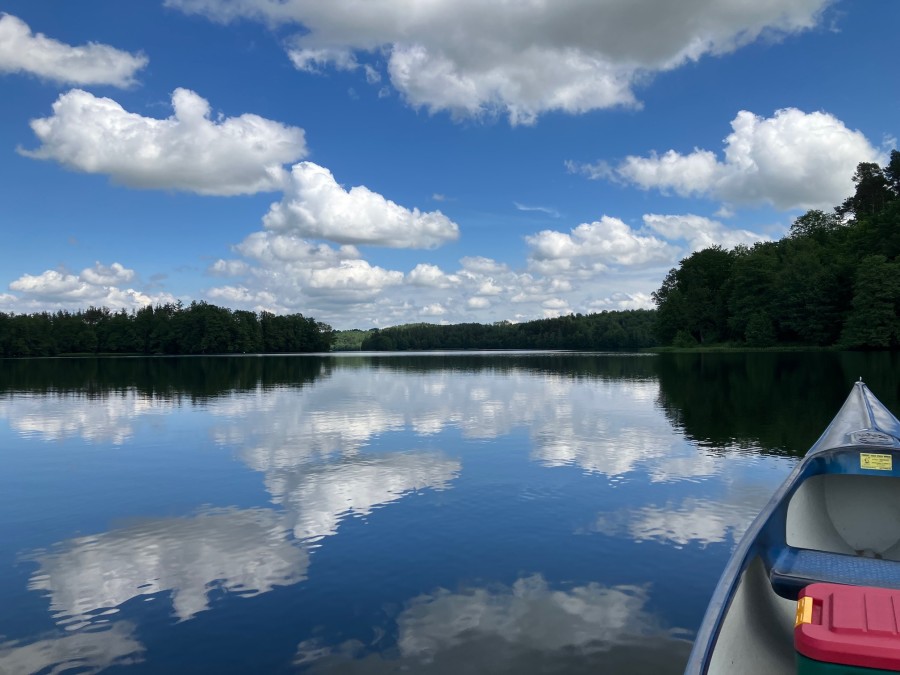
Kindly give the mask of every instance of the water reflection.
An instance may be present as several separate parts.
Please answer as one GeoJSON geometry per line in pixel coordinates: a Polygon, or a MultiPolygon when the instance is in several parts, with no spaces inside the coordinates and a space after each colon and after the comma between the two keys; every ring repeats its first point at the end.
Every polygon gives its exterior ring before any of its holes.
{"type": "Polygon", "coordinates": [[[129,599],[170,591],[175,616],[184,621],[209,608],[209,596],[213,590],[222,590],[248,597],[305,579],[309,561],[307,552],[292,542],[281,515],[269,509],[207,509],[190,518],[149,519],[101,534],[68,540],[52,551],[33,555],[40,568],[31,577],[29,588],[49,594],[51,612],[58,623],[72,631],[94,622],[103,622],[129,599]]]}
{"type": "Polygon", "coordinates": [[[518,578],[511,587],[474,588],[454,593],[443,589],[413,599],[396,619],[397,633],[396,649],[383,653],[369,653],[362,643],[353,642],[331,647],[315,641],[301,642],[294,663],[311,667],[312,672],[378,673],[403,671],[418,672],[458,672],[462,664],[467,672],[589,672],[602,664],[602,672],[617,672],[614,665],[618,660],[623,667],[641,663],[634,653],[642,651],[650,655],[664,645],[669,652],[686,650],[688,643],[680,639],[682,632],[665,626],[646,606],[650,598],[647,586],[605,586],[595,583],[563,589],[553,589],[540,574],[518,578]]]}
{"type": "Polygon", "coordinates": [[[25,644],[13,642],[0,643],[0,673],[18,674],[41,673],[52,675],[69,672],[96,673],[110,667],[139,663],[143,657],[144,647],[134,638],[134,626],[127,622],[120,622],[101,630],[61,636],[43,637],[25,644]]]}
{"type": "Polygon", "coordinates": [[[702,545],[730,541],[734,544],[738,541],[770,495],[766,494],[750,503],[730,503],[697,498],[687,498],[679,502],[667,502],[664,506],[649,505],[634,509],[623,509],[599,514],[591,529],[596,532],[615,537],[625,536],[635,541],[658,541],[682,546],[693,543],[702,545]]]}
{"type": "Polygon", "coordinates": [[[802,455],[820,435],[844,400],[853,382],[862,377],[881,400],[892,410],[900,409],[900,353],[880,353],[761,353],[663,354],[655,361],[660,385],[660,404],[675,427],[683,430],[687,436],[711,447],[748,446],[779,454],[802,455]]]}
{"type": "Polygon", "coordinates": [[[334,464],[311,465],[304,470],[291,471],[277,470],[266,475],[265,483],[275,502],[283,507],[297,539],[316,540],[336,533],[340,521],[351,515],[368,515],[374,507],[389,504],[409,493],[427,488],[441,491],[450,487],[450,482],[458,476],[461,466],[459,461],[445,458],[437,453],[393,453],[368,457],[350,458],[334,464]]]}
{"type": "MultiPolygon", "coordinates": [[[[171,638],[208,672],[241,671],[231,658],[242,649],[271,671],[293,666],[314,672],[681,672],[688,645],[672,626],[697,627],[710,588],[731,547],[794,461],[759,451],[788,452],[813,427],[820,433],[819,410],[843,384],[824,385],[826,375],[799,372],[797,355],[763,355],[758,359],[555,355],[517,356],[313,357],[96,360],[29,367],[0,364],[0,439],[13,441],[0,450],[0,561],[12,567],[24,551],[33,552],[0,591],[0,602],[17,606],[0,615],[0,634],[21,636],[34,626],[34,638],[0,645],[0,672],[94,670],[146,658],[148,670],[168,671],[180,656],[161,647],[171,638]],[[152,516],[89,536],[116,517],[152,516]],[[502,579],[512,584],[472,588],[472,579],[502,579]],[[60,633],[37,634],[48,626],[47,604],[60,633]],[[366,530],[346,521],[354,516],[369,516],[366,530]],[[247,634],[241,647],[218,636],[247,634]],[[153,619],[169,611],[169,598],[176,622],[153,619]],[[265,594],[253,603],[236,599],[265,594]]],[[[816,370],[873,368],[867,357],[822,356],[810,359],[816,370]]],[[[889,401],[899,393],[879,388],[878,396],[889,401]]]]}
{"type": "Polygon", "coordinates": [[[641,469],[657,483],[712,475],[717,471],[717,460],[673,434],[669,422],[657,413],[658,382],[637,380],[617,382],[511,370],[501,376],[485,371],[472,373],[418,372],[412,377],[391,369],[379,369],[362,378],[355,371],[338,369],[312,389],[301,392],[274,390],[263,396],[243,396],[220,400],[210,406],[211,413],[223,421],[212,433],[220,443],[236,447],[249,467],[264,472],[298,467],[336,455],[351,456],[387,433],[409,431],[426,438],[456,428],[468,439],[495,439],[519,429],[528,430],[532,440],[532,458],[548,467],[575,465],[587,472],[616,477],[641,469]],[[268,418],[272,423],[245,423],[268,418]]]}
{"type": "Polygon", "coordinates": [[[134,422],[139,418],[151,416],[161,417],[171,411],[174,404],[168,400],[153,399],[132,390],[114,393],[100,397],[91,397],[79,392],[39,397],[31,395],[10,398],[0,404],[0,419],[5,420],[11,429],[26,438],[33,438],[43,441],[59,441],[71,438],[79,438],[92,443],[109,443],[121,446],[135,434],[134,422]]]}

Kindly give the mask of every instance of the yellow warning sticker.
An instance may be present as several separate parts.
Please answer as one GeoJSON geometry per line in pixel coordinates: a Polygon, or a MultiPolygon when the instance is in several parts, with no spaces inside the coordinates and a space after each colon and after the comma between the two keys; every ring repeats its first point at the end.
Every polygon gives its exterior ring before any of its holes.
{"type": "Polygon", "coordinates": [[[888,471],[892,471],[892,456],[888,454],[860,453],[860,468],[864,469],[888,471]]]}
{"type": "Polygon", "coordinates": [[[803,624],[807,624],[812,622],[813,604],[813,598],[809,596],[798,599],[795,621],[795,628],[803,624]]]}

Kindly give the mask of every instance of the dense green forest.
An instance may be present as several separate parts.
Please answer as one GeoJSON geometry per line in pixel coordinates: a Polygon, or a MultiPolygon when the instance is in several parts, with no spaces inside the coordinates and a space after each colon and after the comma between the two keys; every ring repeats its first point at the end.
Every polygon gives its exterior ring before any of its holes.
{"type": "Polygon", "coordinates": [[[235,311],[202,302],[192,302],[188,307],[180,303],[145,307],[130,314],[124,310],[114,313],[105,308],[93,308],[72,313],[64,311],[14,315],[0,313],[0,356],[52,356],[60,354],[196,354],[312,352],[329,351],[334,335],[331,327],[299,314],[280,316],[265,312],[235,311]]]}
{"type": "Polygon", "coordinates": [[[854,176],[855,192],[831,213],[812,210],[796,219],[787,238],[728,250],[716,246],[694,253],[669,272],[658,291],[653,296],[658,309],[656,328],[661,343],[684,347],[700,344],[733,343],[754,346],[786,345],[836,347],[848,349],[886,349],[900,346],[900,259],[900,152],[893,150],[886,168],[873,163],[860,163],[854,176]]]}
{"type": "Polygon", "coordinates": [[[654,332],[654,312],[650,310],[631,310],[583,315],[579,314],[520,323],[500,322],[489,324],[470,323],[450,325],[412,324],[370,331],[362,342],[361,349],[374,351],[456,349],[578,349],[601,350],[636,349],[658,345],[654,332]]]}

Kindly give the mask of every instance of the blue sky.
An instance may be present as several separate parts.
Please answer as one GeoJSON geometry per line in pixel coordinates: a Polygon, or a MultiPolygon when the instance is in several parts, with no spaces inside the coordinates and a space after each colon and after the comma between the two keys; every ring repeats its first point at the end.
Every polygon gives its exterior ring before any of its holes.
{"type": "Polygon", "coordinates": [[[899,132],[900,95],[893,64],[900,3],[815,0],[557,0],[553,2],[464,0],[176,0],[50,2],[0,0],[0,180],[3,186],[0,259],[0,311],[17,313],[98,306],[133,309],[148,303],[201,300],[232,308],[304,313],[344,330],[410,322],[519,321],[570,313],[647,307],[666,272],[694,250],[780,238],[795,217],[810,208],[830,209],[852,191],[851,175],[859,161],[885,162],[899,132]]]}

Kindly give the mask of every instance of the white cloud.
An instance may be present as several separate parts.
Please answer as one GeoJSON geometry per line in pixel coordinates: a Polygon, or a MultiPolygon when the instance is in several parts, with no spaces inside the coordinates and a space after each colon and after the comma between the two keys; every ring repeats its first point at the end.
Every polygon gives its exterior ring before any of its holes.
{"type": "Polygon", "coordinates": [[[385,287],[400,284],[403,279],[403,273],[396,271],[390,271],[370,264],[363,260],[345,260],[337,267],[313,270],[310,275],[308,292],[317,291],[351,291],[367,293],[379,291],[385,287]]]}
{"type": "Polygon", "coordinates": [[[174,302],[175,298],[167,293],[148,294],[133,288],[120,287],[134,280],[135,272],[116,262],[107,267],[98,262],[91,268],[86,268],[78,274],[56,270],[47,270],[38,275],[25,274],[8,284],[11,291],[18,292],[18,296],[8,295],[0,300],[4,306],[20,311],[40,310],[48,307],[84,309],[89,305],[104,306],[111,309],[138,309],[149,304],[174,302]]]}
{"type": "Polygon", "coordinates": [[[575,113],[615,106],[638,106],[633,87],[645,74],[671,69],[709,54],[726,54],[764,35],[788,35],[814,27],[831,0],[788,0],[781,2],[755,2],[751,0],[693,0],[661,4],[655,0],[584,2],[579,0],[521,3],[486,3],[480,0],[434,0],[425,4],[411,0],[372,0],[363,4],[349,0],[322,2],[315,0],[166,0],[166,5],[226,22],[245,16],[272,24],[302,25],[302,33],[291,42],[290,50],[304,54],[299,63],[306,68],[314,55],[335,54],[335,66],[346,67],[348,53],[370,53],[375,58],[386,58],[391,83],[412,106],[470,116],[501,112],[513,123],[532,123],[540,113],[553,110],[575,113]]]}
{"type": "Polygon", "coordinates": [[[358,65],[351,51],[343,49],[292,49],[287,52],[292,62],[297,69],[308,72],[320,72],[322,68],[330,64],[340,70],[354,70],[358,65]]]}
{"type": "Polygon", "coordinates": [[[29,26],[20,19],[9,14],[0,14],[0,73],[27,73],[58,82],[80,85],[111,85],[119,87],[127,87],[135,83],[135,73],[147,65],[148,60],[143,54],[132,54],[103,44],[91,43],[81,46],[71,46],[39,33],[33,34],[29,26]]]}
{"type": "Polygon", "coordinates": [[[429,264],[420,263],[408,274],[407,278],[409,283],[415,286],[421,286],[437,288],[449,288],[457,285],[461,282],[459,276],[455,275],[447,275],[437,266],[429,264]]]}
{"type": "Polygon", "coordinates": [[[403,248],[433,248],[458,238],[458,226],[439,211],[422,212],[417,209],[406,209],[361,185],[346,190],[336,182],[329,170],[310,162],[302,162],[294,165],[282,202],[273,204],[264,220],[265,228],[276,232],[295,233],[303,237],[322,238],[342,243],[365,244],[403,248]]]}
{"type": "Polygon", "coordinates": [[[234,249],[249,260],[216,260],[207,270],[211,276],[235,278],[239,282],[209,288],[205,294],[216,302],[225,302],[228,306],[284,313],[302,312],[324,321],[334,321],[335,313],[351,312],[371,305],[386,289],[404,283],[404,272],[385,269],[362,260],[357,249],[350,245],[335,248],[323,243],[313,243],[292,235],[267,231],[252,233],[234,249]]]}
{"type": "Polygon", "coordinates": [[[629,156],[615,168],[614,173],[620,179],[643,188],[674,192],[683,196],[700,195],[723,200],[731,204],[770,204],[779,209],[827,209],[839,203],[853,191],[852,177],[859,162],[868,161],[882,162],[884,158],[860,131],[851,130],[840,120],[825,112],[806,113],[794,108],[777,110],[773,117],[763,118],[746,111],[740,111],[731,123],[733,131],[725,140],[724,161],[720,161],[712,151],[697,149],[687,155],[670,150],[660,156],[654,152],[645,157],[629,156]]]}
{"type": "Polygon", "coordinates": [[[530,206],[522,204],[518,202],[514,202],[514,205],[517,210],[527,212],[538,212],[543,213],[554,218],[561,218],[561,213],[557,210],[551,207],[537,206],[530,206]]]}
{"type": "Polygon", "coordinates": [[[172,95],[173,115],[166,119],[149,118],[127,111],[113,99],[100,98],[78,89],[65,93],[54,103],[52,117],[32,120],[31,127],[43,145],[35,150],[19,150],[31,158],[54,160],[71,169],[88,173],[106,174],[115,182],[134,188],[179,190],[207,195],[236,195],[281,189],[287,176],[283,166],[307,154],[303,130],[250,114],[212,119],[209,103],[193,91],[179,88],[172,95]]]}
{"type": "Polygon", "coordinates": [[[697,251],[716,245],[729,249],[741,244],[749,246],[761,241],[766,241],[770,237],[739,229],[728,229],[720,222],[704,217],[691,214],[673,215],[645,214],[642,219],[647,227],[669,240],[684,240],[687,244],[690,251],[697,251]]]}
{"type": "Polygon", "coordinates": [[[531,249],[531,264],[544,274],[574,272],[578,270],[600,270],[612,265],[634,266],[669,260],[673,257],[673,247],[656,237],[638,234],[621,220],[608,216],[603,216],[600,221],[579,225],[568,233],[546,230],[525,238],[531,249]]]}

